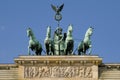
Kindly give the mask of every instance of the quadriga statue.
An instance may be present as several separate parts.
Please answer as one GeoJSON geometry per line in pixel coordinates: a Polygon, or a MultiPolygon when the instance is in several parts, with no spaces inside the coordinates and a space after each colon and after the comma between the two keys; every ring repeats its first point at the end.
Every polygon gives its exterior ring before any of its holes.
{"type": "Polygon", "coordinates": [[[63,36],[62,34],[62,28],[58,27],[55,32],[54,35],[54,45],[55,55],[72,55],[73,54],[74,42],[72,34],[73,29],[71,24],[70,26],[69,24],[67,34],[65,32],[63,36]]]}

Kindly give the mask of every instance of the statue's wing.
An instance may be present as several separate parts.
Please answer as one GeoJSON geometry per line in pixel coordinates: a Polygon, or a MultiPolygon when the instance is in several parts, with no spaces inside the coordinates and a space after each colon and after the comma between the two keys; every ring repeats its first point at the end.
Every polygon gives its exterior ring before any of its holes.
{"type": "Polygon", "coordinates": [[[52,9],[56,12],[57,12],[57,10],[56,6],[55,6],[51,4],[52,9]]]}
{"type": "Polygon", "coordinates": [[[63,4],[59,7],[58,11],[61,12],[64,6],[64,4],[63,4]]]}

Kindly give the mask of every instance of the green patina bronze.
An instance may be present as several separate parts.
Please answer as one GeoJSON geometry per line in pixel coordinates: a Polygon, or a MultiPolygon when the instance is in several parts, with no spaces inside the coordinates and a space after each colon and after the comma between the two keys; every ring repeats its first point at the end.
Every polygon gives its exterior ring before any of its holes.
{"type": "Polygon", "coordinates": [[[60,13],[62,10],[64,6],[64,4],[63,4],[59,7],[58,5],[57,7],[51,4],[52,9],[56,12],[55,17],[55,18],[56,21],[60,21],[62,19],[62,15],[60,13]]]}
{"type": "MultiPolygon", "coordinates": [[[[77,48],[74,52],[73,49],[74,51],[74,41],[72,33],[73,31],[73,27],[74,26],[70,25],[68,27],[67,33],[62,34],[64,33],[62,33],[63,29],[59,26],[59,22],[62,18],[62,15],[59,13],[62,11],[64,4],[62,4],[59,8],[58,6],[56,7],[53,5],[51,5],[53,9],[56,13],[55,16],[55,20],[58,21],[58,26],[54,32],[53,38],[51,38],[51,28],[52,27],[48,26],[45,39],[44,41],[45,49],[46,49],[45,54],[48,55],[73,55],[75,51],[77,50],[78,50],[78,55],[86,55],[86,51],[89,50],[89,52],[87,53],[91,54],[92,49],[91,40],[92,39],[90,39],[93,32],[93,28],[91,27],[90,26],[86,32],[84,39],[80,42],[77,48]]],[[[31,49],[33,51],[35,51],[36,55],[41,55],[41,53],[43,49],[42,50],[42,45],[40,44],[38,40],[36,40],[36,39],[31,28],[28,28],[27,30],[27,34],[30,39],[29,42],[28,50],[28,54],[31,55],[30,50],[31,49]]]]}
{"type": "Polygon", "coordinates": [[[63,55],[64,51],[64,44],[62,32],[62,28],[61,27],[57,27],[57,29],[55,30],[53,39],[54,43],[54,51],[55,55],[63,55]]]}
{"type": "Polygon", "coordinates": [[[49,26],[47,29],[47,33],[44,43],[45,41],[46,52],[47,50],[47,55],[72,55],[73,53],[74,41],[72,35],[72,30],[73,32],[72,26],[71,24],[68,28],[68,30],[67,35],[65,32],[63,36],[62,32],[62,28],[61,27],[57,27],[57,28],[54,32],[54,34],[53,41],[50,37],[50,31],[51,31],[49,26]],[[48,36],[49,34],[49,38],[48,36]]]}
{"type": "Polygon", "coordinates": [[[74,42],[72,34],[73,30],[72,25],[69,25],[68,27],[67,36],[65,40],[65,51],[64,51],[66,55],[73,55],[74,42]]]}
{"type": "Polygon", "coordinates": [[[49,25],[47,29],[46,37],[44,41],[46,52],[47,55],[54,55],[54,47],[53,40],[51,38],[51,27],[49,25]]]}
{"type": "Polygon", "coordinates": [[[91,27],[90,26],[86,32],[84,39],[79,43],[78,48],[78,53],[79,55],[83,55],[87,53],[85,52],[89,49],[89,52],[88,53],[91,54],[92,50],[91,39],[90,39],[93,32],[93,28],[91,27]]]}
{"type": "Polygon", "coordinates": [[[27,36],[30,38],[28,48],[28,54],[31,55],[30,50],[31,49],[33,51],[35,51],[36,55],[41,55],[42,50],[42,46],[39,42],[37,39],[36,41],[36,39],[31,28],[28,28],[27,31],[27,36]]]}

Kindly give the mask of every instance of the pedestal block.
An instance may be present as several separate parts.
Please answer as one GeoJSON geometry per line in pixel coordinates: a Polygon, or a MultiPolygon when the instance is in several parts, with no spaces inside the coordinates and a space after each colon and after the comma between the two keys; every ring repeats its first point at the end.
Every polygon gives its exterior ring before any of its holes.
{"type": "Polygon", "coordinates": [[[86,56],[20,56],[17,58],[15,58],[15,62],[19,67],[19,79],[22,80],[98,80],[98,64],[99,66],[102,62],[102,58],[100,58],[97,56],[90,56],[84,55],[86,56]]]}

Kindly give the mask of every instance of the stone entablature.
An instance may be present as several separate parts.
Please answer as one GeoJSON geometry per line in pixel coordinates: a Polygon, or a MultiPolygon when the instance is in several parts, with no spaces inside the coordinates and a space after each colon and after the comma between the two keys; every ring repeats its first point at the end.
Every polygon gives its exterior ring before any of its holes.
{"type": "Polygon", "coordinates": [[[106,64],[102,63],[102,58],[100,58],[97,56],[87,56],[89,55],[81,56],[76,56],[72,55],[74,56],[20,56],[17,58],[15,58],[15,64],[0,64],[0,80],[9,80],[7,79],[14,80],[120,80],[120,64],[116,64],[112,63],[110,64],[106,64]]]}
{"type": "Polygon", "coordinates": [[[109,69],[116,69],[120,70],[120,64],[114,63],[109,64],[111,63],[109,63],[104,64],[100,65],[101,69],[103,67],[108,70],[109,69]]]}
{"type": "Polygon", "coordinates": [[[99,65],[99,80],[120,80],[120,64],[111,63],[111,64],[106,63],[108,64],[103,64],[99,65]]]}
{"type": "Polygon", "coordinates": [[[89,56],[85,55],[87,56],[19,56],[19,57],[15,59],[15,62],[20,65],[34,65],[32,64],[41,65],[91,65],[89,64],[94,65],[98,65],[102,63],[102,58],[100,58],[97,56],[89,56]]]}
{"type": "Polygon", "coordinates": [[[66,80],[70,79],[75,80],[98,80],[98,64],[99,66],[102,62],[102,58],[100,58],[97,56],[87,56],[89,55],[81,56],[76,56],[72,55],[74,56],[20,56],[17,58],[15,58],[15,62],[18,66],[19,64],[19,71],[20,79],[25,80],[23,79],[28,80],[30,79],[35,80],[40,80],[38,79],[45,80],[54,80],[59,79],[66,80]]]}
{"type": "Polygon", "coordinates": [[[105,63],[107,64],[103,64],[99,65],[99,75],[100,77],[102,73],[106,71],[111,71],[115,70],[120,71],[120,64],[110,63],[112,64],[109,63],[105,63]]]}
{"type": "Polygon", "coordinates": [[[17,68],[19,67],[15,64],[0,64],[0,70],[10,70],[12,68],[17,68]]]}
{"type": "Polygon", "coordinates": [[[18,68],[20,68],[15,64],[0,64],[0,80],[19,80],[18,72],[18,68]]]}

